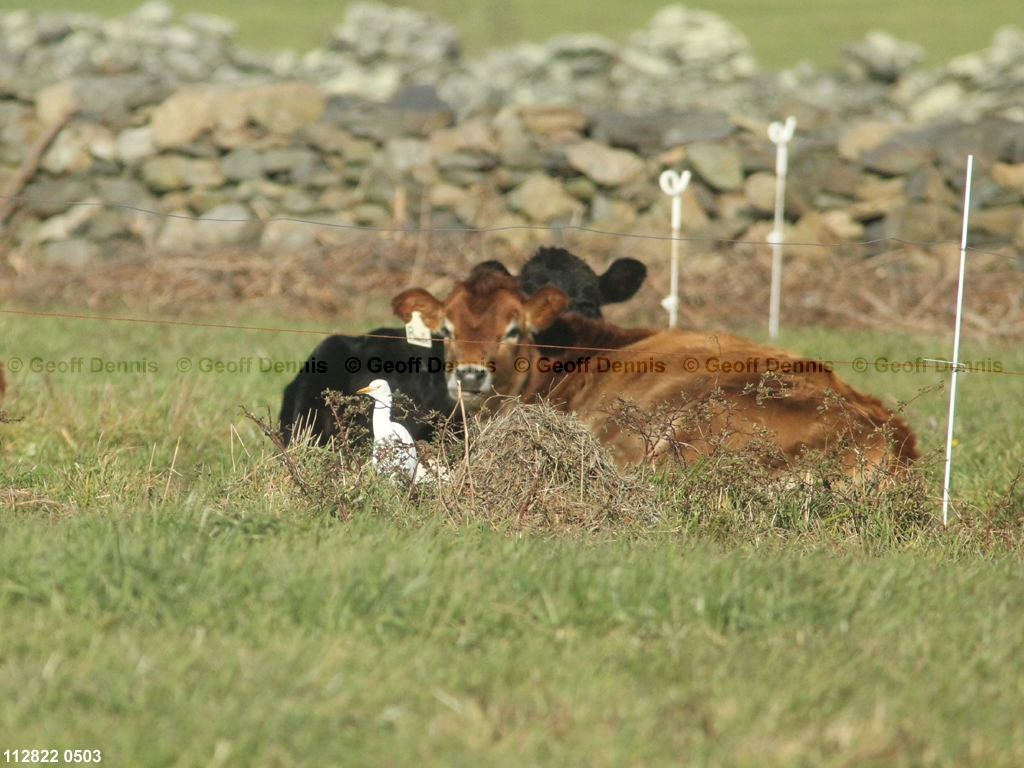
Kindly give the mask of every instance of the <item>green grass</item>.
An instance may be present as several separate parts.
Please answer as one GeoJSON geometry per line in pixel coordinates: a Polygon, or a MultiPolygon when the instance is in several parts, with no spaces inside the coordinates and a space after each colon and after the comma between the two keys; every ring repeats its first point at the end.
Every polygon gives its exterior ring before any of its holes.
{"type": "MultiPolygon", "coordinates": [[[[835,0],[825,3],[808,0],[718,0],[714,2],[691,2],[686,5],[721,13],[747,35],[761,64],[770,68],[790,66],[805,58],[824,66],[836,66],[841,47],[872,29],[882,29],[924,46],[932,63],[943,63],[956,55],[986,47],[994,31],[1003,24],[1024,25],[1024,5],[1014,0],[979,0],[969,4],[952,0],[918,0],[896,3],[879,0],[835,0]]],[[[643,27],[655,11],[667,4],[666,0],[639,0],[631,3],[585,0],[573,0],[556,3],[528,0],[411,0],[407,5],[442,16],[458,26],[467,50],[477,52],[493,45],[505,45],[521,40],[543,41],[556,34],[571,32],[597,32],[622,42],[630,31],[643,27]]],[[[224,15],[240,23],[240,41],[251,47],[273,50],[291,46],[303,51],[323,44],[327,31],[343,19],[343,3],[314,0],[297,5],[278,2],[249,3],[236,0],[217,0],[205,3],[187,0],[174,4],[180,12],[199,11],[224,15]]],[[[85,0],[34,0],[30,7],[40,10],[82,10],[113,16],[128,12],[139,4],[136,0],[105,0],[102,4],[85,0]]],[[[2,0],[0,9],[25,7],[25,2],[2,0]]]]}
{"type": "MultiPolygon", "coordinates": [[[[179,374],[174,367],[180,357],[303,359],[318,335],[46,318],[0,314],[0,358],[148,360],[159,364],[156,374],[17,373],[5,409],[25,420],[0,426],[0,489],[18,488],[0,507],[0,748],[102,749],[105,764],[140,766],[560,765],[831,766],[864,765],[1020,765],[1024,759],[1024,571],[1017,546],[1001,549],[961,528],[870,549],[824,538],[775,543],[744,537],[717,543],[665,530],[627,540],[512,537],[471,524],[452,529],[386,493],[371,493],[346,523],[329,508],[294,502],[271,480],[272,451],[238,407],[276,409],[288,374],[179,374]]],[[[1024,461],[1018,377],[979,374],[962,377],[954,490],[964,514],[983,518],[1024,461]]],[[[946,341],[810,329],[785,335],[781,345],[829,359],[943,357],[946,341]]],[[[840,365],[844,378],[869,391],[906,400],[944,377],[933,374],[855,373],[840,365]]],[[[946,393],[922,395],[908,411],[927,451],[943,446],[946,393]]],[[[1007,371],[1024,371],[1024,350],[965,343],[963,358],[998,357],[1007,371]]],[[[315,328],[273,317],[233,317],[228,323],[315,328]]]]}
{"type": "Polygon", "coordinates": [[[0,525],[0,609],[5,614],[0,672],[0,726],[8,745],[103,749],[104,765],[203,766],[220,750],[226,766],[459,765],[608,765],[1019,765],[1024,756],[1024,731],[1018,714],[1024,701],[1024,568],[1017,559],[939,562],[909,556],[864,560],[727,553],[674,543],[638,545],[512,540],[481,531],[409,530],[370,518],[345,526],[288,514],[256,514],[233,526],[203,513],[201,503],[102,519],[83,515],[56,528],[7,517],[0,525]]]}

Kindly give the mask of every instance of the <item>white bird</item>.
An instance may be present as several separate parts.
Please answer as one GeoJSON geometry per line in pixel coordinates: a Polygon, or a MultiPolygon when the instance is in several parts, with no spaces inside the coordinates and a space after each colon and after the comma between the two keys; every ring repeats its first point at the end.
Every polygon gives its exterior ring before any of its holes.
{"type": "Polygon", "coordinates": [[[368,386],[358,390],[358,394],[367,394],[375,400],[372,421],[374,441],[373,465],[377,471],[395,476],[402,475],[409,479],[416,479],[418,464],[417,453],[414,441],[410,433],[403,425],[391,421],[392,395],[389,383],[381,378],[371,382],[368,386]]]}

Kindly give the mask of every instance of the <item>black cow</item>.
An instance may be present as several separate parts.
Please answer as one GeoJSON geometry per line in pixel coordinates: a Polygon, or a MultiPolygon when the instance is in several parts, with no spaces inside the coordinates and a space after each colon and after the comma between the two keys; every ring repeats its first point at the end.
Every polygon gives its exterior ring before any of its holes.
{"type": "MultiPolygon", "coordinates": [[[[444,361],[444,342],[439,338],[434,338],[430,349],[408,344],[404,329],[379,328],[364,336],[333,335],[326,338],[314,349],[302,370],[285,388],[280,417],[280,427],[283,441],[287,445],[300,421],[311,425],[316,441],[322,445],[334,432],[335,427],[330,409],[322,396],[326,389],[350,396],[376,379],[386,379],[394,392],[400,392],[410,400],[421,414],[436,412],[446,416],[451,415],[455,404],[449,395],[443,374],[439,370],[430,374],[431,361],[439,365],[444,361]],[[388,363],[393,372],[383,372],[388,363]],[[418,364],[410,364],[410,359],[418,360],[418,364]]],[[[415,440],[428,440],[432,434],[432,426],[417,419],[411,419],[404,422],[415,440]]],[[[371,420],[367,417],[357,423],[369,430],[371,420]]]]}
{"type": "MultiPolygon", "coordinates": [[[[570,303],[564,312],[595,319],[602,318],[601,306],[628,300],[635,294],[646,278],[647,270],[644,264],[632,258],[620,258],[613,262],[602,276],[598,276],[586,262],[565,249],[557,247],[542,247],[523,267],[518,278],[522,291],[530,297],[546,285],[553,285],[566,293],[570,298],[570,303]]],[[[543,330],[534,334],[534,340],[542,349],[542,354],[557,356],[559,347],[574,346],[576,342],[570,326],[560,318],[543,330]]],[[[478,265],[476,269],[488,267],[512,276],[499,261],[489,261],[478,265]]]]}
{"type": "MultiPolygon", "coordinates": [[[[286,446],[300,422],[311,425],[315,440],[323,445],[335,430],[332,414],[322,396],[326,389],[350,396],[376,378],[387,379],[393,392],[405,394],[419,414],[434,412],[459,419],[455,401],[450,397],[445,374],[439,368],[444,358],[444,340],[434,337],[430,350],[406,343],[404,329],[380,328],[364,336],[333,335],[323,340],[313,351],[303,369],[284,390],[279,428],[286,446]],[[421,360],[418,370],[409,364],[410,358],[421,360]],[[385,364],[391,362],[394,372],[384,372],[385,364]],[[437,370],[430,372],[431,360],[436,361],[433,366],[437,370]]],[[[519,278],[524,292],[531,295],[545,285],[554,285],[567,293],[572,300],[567,310],[588,317],[599,318],[601,305],[625,301],[634,295],[646,277],[646,266],[634,259],[618,259],[600,277],[581,259],[562,248],[543,247],[524,265],[519,278]]],[[[432,436],[433,427],[414,418],[403,420],[415,440],[427,440],[432,436]]],[[[539,344],[559,344],[557,323],[550,333],[536,337],[539,344]]],[[[474,271],[492,269],[510,274],[499,261],[488,261],[475,266],[474,271]]],[[[369,430],[369,417],[359,424],[369,430]]]]}
{"type": "Polygon", "coordinates": [[[585,317],[598,318],[602,316],[600,307],[609,304],[623,302],[634,296],[646,277],[647,269],[640,261],[630,258],[621,258],[612,263],[603,275],[598,277],[587,263],[563,248],[543,247],[525,264],[519,275],[520,284],[524,293],[531,296],[546,285],[552,285],[564,291],[571,300],[565,312],[574,312],[585,317]]]}

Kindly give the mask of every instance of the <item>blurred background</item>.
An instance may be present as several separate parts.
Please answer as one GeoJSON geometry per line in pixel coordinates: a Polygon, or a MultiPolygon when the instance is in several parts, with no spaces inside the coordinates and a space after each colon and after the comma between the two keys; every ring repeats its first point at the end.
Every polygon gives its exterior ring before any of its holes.
{"type": "MultiPolygon", "coordinates": [[[[881,29],[924,46],[930,64],[946,63],[953,56],[983,48],[1000,25],[1024,25],[1024,4],[1016,0],[977,0],[968,4],[957,0],[829,0],[706,0],[686,5],[719,13],[746,34],[762,67],[780,68],[808,60],[822,67],[837,67],[842,46],[865,35],[870,29],[881,29]]],[[[546,0],[412,0],[388,5],[402,5],[439,15],[459,28],[466,53],[478,53],[486,48],[525,40],[541,42],[556,34],[571,32],[596,32],[621,42],[667,3],[663,0],[560,0],[554,3],[546,0]]],[[[269,51],[291,46],[302,51],[323,45],[331,28],[342,21],[347,3],[324,0],[253,2],[246,0],[181,0],[173,5],[179,13],[200,12],[226,16],[239,24],[239,44],[269,51]]],[[[27,8],[38,11],[79,11],[119,17],[139,6],[138,0],[3,0],[0,11],[27,8]]]]}

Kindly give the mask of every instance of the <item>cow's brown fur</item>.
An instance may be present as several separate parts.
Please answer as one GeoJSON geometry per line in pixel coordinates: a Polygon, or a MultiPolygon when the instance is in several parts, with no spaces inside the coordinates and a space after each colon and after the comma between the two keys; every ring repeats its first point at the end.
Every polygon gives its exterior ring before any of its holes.
{"type": "Polygon", "coordinates": [[[0,399],[5,395],[7,385],[4,372],[4,367],[3,363],[0,363],[0,399]]]}
{"type": "MultiPolygon", "coordinates": [[[[858,452],[869,465],[881,465],[893,460],[904,465],[918,457],[913,430],[873,396],[859,392],[841,380],[824,364],[730,335],[620,328],[606,322],[569,315],[558,317],[568,300],[559,290],[527,300],[511,277],[476,276],[458,285],[443,304],[421,289],[403,292],[392,303],[397,314],[407,320],[418,309],[431,329],[438,331],[447,324],[453,334],[445,349],[449,363],[489,361],[497,366],[492,394],[530,402],[546,397],[562,409],[575,413],[614,453],[619,464],[633,464],[646,457],[642,438],[622,427],[612,411],[616,396],[632,399],[642,408],[669,410],[674,414],[674,437],[655,447],[656,455],[674,448],[689,456],[705,453],[717,442],[707,433],[726,434],[725,445],[740,448],[767,432],[787,459],[795,459],[804,451],[843,448],[851,473],[856,469],[858,452]],[[561,349],[540,351],[529,336],[558,320],[570,342],[561,349]],[[556,372],[538,365],[542,356],[565,362],[590,357],[590,364],[581,370],[556,372]],[[521,322],[527,333],[514,344],[500,340],[512,321],[521,322]],[[721,372],[722,363],[744,362],[743,371],[721,372]],[[515,358],[530,360],[529,373],[514,370],[515,358]],[[702,405],[711,422],[691,417],[702,405]],[[780,370],[765,375],[770,361],[780,370]]],[[[478,409],[494,410],[503,401],[495,397],[472,404],[478,409]]]]}
{"type": "Polygon", "coordinates": [[[614,352],[600,353],[602,366],[610,369],[619,362],[624,373],[601,372],[596,365],[563,377],[550,391],[549,398],[564,410],[574,412],[611,449],[623,465],[643,460],[646,448],[640,436],[622,428],[612,406],[617,396],[629,397],[645,410],[665,409],[673,414],[674,435],[654,447],[655,455],[674,449],[689,459],[711,450],[725,434],[724,445],[738,449],[767,432],[783,455],[792,460],[806,450],[844,449],[844,459],[852,472],[860,465],[880,466],[892,459],[903,465],[917,458],[916,439],[911,429],[875,397],[859,392],[840,379],[826,364],[725,334],[715,335],[665,331],[614,352]],[[726,363],[740,366],[740,371],[721,372],[726,363]],[[777,371],[765,374],[770,365],[777,371]]]}
{"type": "Polygon", "coordinates": [[[434,332],[443,334],[447,326],[456,329],[454,335],[446,340],[446,359],[452,363],[487,366],[495,371],[491,391],[479,394],[465,394],[465,406],[470,410],[493,410],[501,405],[493,396],[509,393],[521,394],[528,382],[530,371],[517,371],[514,365],[516,359],[533,354],[531,343],[533,333],[551,325],[568,304],[569,297],[559,289],[549,286],[541,288],[533,297],[527,298],[519,289],[518,281],[509,275],[491,270],[475,270],[466,281],[458,283],[443,305],[423,289],[411,289],[395,297],[392,302],[393,310],[408,323],[414,311],[420,312],[426,325],[434,332]],[[522,334],[516,339],[504,340],[505,332],[514,325],[522,329],[522,334]]]}

